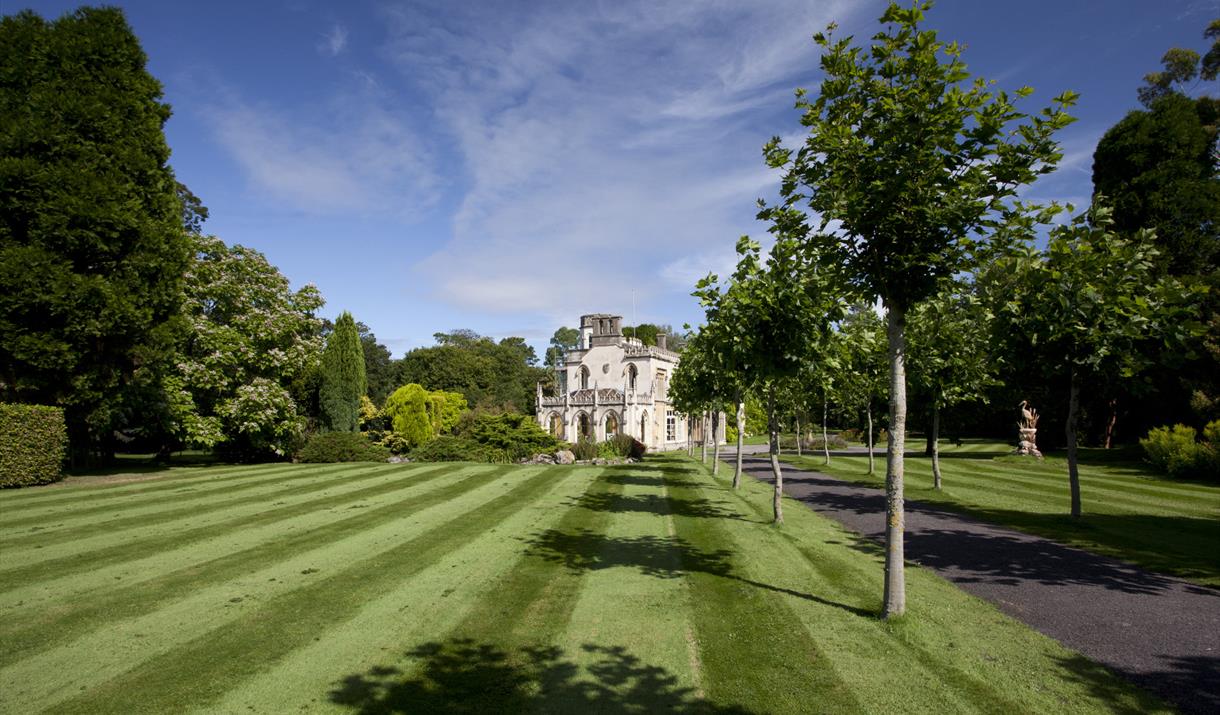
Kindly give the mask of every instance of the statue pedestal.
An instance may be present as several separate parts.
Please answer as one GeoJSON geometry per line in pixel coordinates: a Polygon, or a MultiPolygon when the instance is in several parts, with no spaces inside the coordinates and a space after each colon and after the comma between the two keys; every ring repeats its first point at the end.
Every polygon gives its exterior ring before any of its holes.
{"type": "Polygon", "coordinates": [[[1043,457],[1042,453],[1037,449],[1036,442],[1036,428],[1023,427],[1019,427],[1019,444],[1015,452],[1018,455],[1029,455],[1039,458],[1043,457]]]}

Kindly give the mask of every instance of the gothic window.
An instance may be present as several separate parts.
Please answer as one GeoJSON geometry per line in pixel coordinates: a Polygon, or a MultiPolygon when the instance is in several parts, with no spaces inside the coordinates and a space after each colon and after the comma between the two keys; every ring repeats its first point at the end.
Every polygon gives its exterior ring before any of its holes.
{"type": "Polygon", "coordinates": [[[556,438],[563,439],[563,423],[561,417],[556,413],[552,413],[549,420],[549,430],[556,438]]]}
{"type": "Polygon", "coordinates": [[[666,439],[671,442],[677,440],[676,419],[674,411],[666,411],[666,439]]]}
{"type": "Polygon", "coordinates": [[[640,423],[639,440],[644,443],[647,443],[646,425],[647,423],[647,413],[641,414],[640,423]]]}
{"type": "Polygon", "coordinates": [[[618,434],[619,430],[619,422],[617,417],[613,412],[607,415],[605,422],[605,437],[608,439],[618,434]]]}
{"type": "Polygon", "coordinates": [[[589,417],[586,413],[581,413],[578,418],[579,437],[592,438],[591,426],[589,417]]]}
{"type": "Polygon", "coordinates": [[[634,364],[628,366],[627,372],[628,382],[628,389],[631,391],[636,391],[637,387],[637,380],[638,372],[634,364]]]}
{"type": "Polygon", "coordinates": [[[580,383],[581,389],[589,389],[589,378],[590,374],[588,368],[583,365],[580,369],[580,383]]]}

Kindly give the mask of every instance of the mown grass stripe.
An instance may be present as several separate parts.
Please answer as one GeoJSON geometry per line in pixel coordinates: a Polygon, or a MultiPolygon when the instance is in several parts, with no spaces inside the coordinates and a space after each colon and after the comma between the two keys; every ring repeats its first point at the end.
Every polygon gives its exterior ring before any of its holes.
{"type": "MultiPolygon", "coordinates": [[[[890,622],[872,619],[829,619],[816,617],[809,608],[797,611],[819,634],[819,643],[830,658],[855,678],[854,688],[870,712],[889,712],[911,708],[906,692],[936,693],[936,710],[1015,712],[1061,711],[1069,702],[1074,708],[1130,712],[1165,712],[1164,703],[1116,678],[1100,666],[1089,664],[1097,671],[1083,692],[1079,673],[1069,664],[1048,668],[1044,664],[1084,659],[1000,612],[994,606],[964,592],[930,570],[911,564],[906,572],[910,607],[919,616],[890,622]],[[1023,673],[1031,668],[1041,671],[1041,677],[1031,679],[1023,673]],[[901,663],[901,668],[885,668],[884,662],[901,663]],[[881,668],[888,673],[882,677],[872,675],[881,668]]],[[[784,573],[805,571],[808,588],[822,597],[849,604],[877,604],[883,564],[882,549],[793,499],[785,528],[774,532],[802,555],[781,557],[784,573]],[[811,534],[826,534],[829,538],[810,538],[811,534]]],[[[738,497],[761,515],[769,514],[772,485],[750,478],[738,497]]]]}
{"type": "MultiPolygon", "coordinates": [[[[417,496],[414,487],[429,483],[431,479],[399,485],[397,501],[297,533],[288,533],[201,563],[193,563],[187,554],[182,559],[187,565],[154,577],[107,590],[89,599],[74,599],[71,606],[40,606],[37,611],[19,618],[10,612],[0,624],[0,642],[8,646],[0,650],[0,668],[104,626],[107,622],[140,615],[187,593],[254,572],[301,553],[335,543],[342,539],[412,515],[452,500],[502,477],[502,469],[467,473],[454,484],[417,496]]],[[[450,476],[442,472],[433,478],[450,476]]]]}
{"type": "MultiPolygon", "coordinates": [[[[1082,489],[1095,500],[1106,501],[1107,494],[1122,498],[1131,495],[1149,496],[1165,502],[1176,509],[1199,507],[1220,508],[1220,489],[1182,484],[1157,479],[1134,468],[1124,469],[1109,468],[1103,473],[1099,468],[1087,464],[1081,466],[1082,489]],[[1193,497],[1203,498],[1196,502],[1193,497]]],[[[965,460],[942,459],[941,464],[946,487],[962,483],[984,488],[997,478],[1034,487],[1040,492],[1048,494],[1066,493],[1068,477],[1066,461],[1016,463],[1011,461],[975,459],[965,460]]],[[[931,464],[928,458],[907,459],[907,473],[916,488],[930,488],[932,481],[931,464]]],[[[830,471],[836,474],[844,474],[846,470],[839,462],[859,468],[860,473],[851,477],[880,483],[884,477],[884,469],[871,477],[866,474],[866,460],[856,457],[837,458],[830,471]]],[[[819,461],[806,457],[787,460],[817,472],[825,467],[819,461]]],[[[1136,506],[1142,506],[1145,502],[1137,501],[1136,506]]]]}
{"type": "Polygon", "coordinates": [[[393,588],[397,583],[416,574],[483,531],[495,525],[554,487],[555,474],[543,471],[521,481],[504,494],[429,531],[310,585],[285,593],[198,638],[145,661],[125,673],[54,707],[55,711],[88,713],[109,712],[170,712],[183,701],[201,704],[216,699],[236,683],[274,664],[289,653],[319,638],[317,634],[353,616],[361,604],[393,588]]]}
{"type": "MultiPolygon", "coordinates": [[[[389,521],[277,560],[262,570],[244,571],[236,578],[213,583],[196,583],[161,607],[131,618],[108,621],[106,625],[64,645],[40,652],[0,670],[0,692],[11,693],[16,700],[45,707],[121,674],[147,659],[182,646],[288,592],[317,583],[319,573],[336,574],[361,561],[375,557],[429,531],[446,525],[457,514],[468,512],[504,494],[512,482],[499,477],[465,493],[404,518],[389,521]],[[59,664],[68,661],[76,663],[72,669],[59,670],[59,664]]],[[[261,530],[246,530],[231,545],[239,549],[263,541],[261,530]]],[[[454,468],[456,473],[487,472],[487,465],[454,468]]],[[[299,522],[298,534],[311,530],[316,525],[307,519],[299,522]]],[[[172,561],[149,567],[162,573],[175,565],[172,561]]],[[[223,543],[214,553],[223,557],[228,551],[223,543]]],[[[332,522],[330,511],[322,513],[324,525],[332,522]]],[[[508,467],[496,471],[501,475],[508,467]]]]}
{"type": "Polygon", "coordinates": [[[8,537],[0,541],[6,547],[17,547],[27,544],[48,545],[90,537],[96,534],[111,533],[125,529],[145,528],[225,510],[241,504],[256,503],[271,498],[285,498],[326,488],[337,478],[341,479],[371,469],[377,469],[376,465],[363,464],[345,466],[332,472],[319,471],[248,484],[203,496],[175,497],[153,507],[147,503],[117,512],[111,507],[99,509],[100,514],[90,509],[92,518],[81,523],[65,522],[58,528],[8,537]]]}
{"type": "MultiPolygon", "coordinates": [[[[39,487],[18,490],[0,490],[0,508],[10,505],[26,508],[132,498],[134,493],[149,494],[174,490],[199,484],[222,484],[245,479],[252,475],[263,476],[302,469],[301,465],[289,463],[242,465],[224,469],[208,468],[206,473],[183,475],[178,474],[178,470],[191,468],[167,468],[164,475],[142,477],[120,482],[50,486],[44,489],[39,487]]],[[[112,475],[104,478],[117,478],[125,475],[112,475]]]]}
{"type": "MultiPolygon", "coordinates": [[[[445,694],[454,701],[458,712],[482,712],[511,711],[523,704],[513,701],[531,689],[522,679],[533,680],[542,692],[556,684],[545,681],[547,674],[533,671],[532,649],[547,647],[565,630],[585,582],[579,543],[604,532],[613,517],[608,512],[584,508],[578,499],[566,506],[561,519],[551,528],[529,535],[524,555],[470,607],[465,616],[440,642],[444,648],[468,642],[478,649],[494,649],[504,654],[504,661],[477,682],[458,684],[445,694]],[[575,560],[566,560],[562,556],[570,545],[575,560]]],[[[622,485],[598,479],[590,484],[584,496],[613,496],[622,493],[622,485]]],[[[403,677],[419,676],[418,668],[426,664],[417,661],[403,665],[403,677]]]]}
{"type": "MultiPolygon", "coordinates": [[[[162,509],[151,512],[135,522],[117,523],[118,519],[95,518],[91,521],[65,526],[63,530],[47,532],[33,528],[0,540],[8,557],[2,566],[9,567],[47,559],[76,555],[86,550],[104,549],[117,543],[127,543],[151,533],[166,535],[175,532],[183,533],[193,527],[204,526],[291,504],[298,500],[320,493],[324,496],[332,492],[356,489],[369,482],[388,478],[409,479],[416,470],[405,470],[401,466],[369,463],[332,474],[322,473],[260,492],[242,494],[241,498],[226,502],[224,508],[206,508],[216,504],[214,500],[201,503],[185,502],[176,513],[180,518],[160,519],[168,510],[162,509]],[[90,535],[87,539],[73,536],[85,529],[94,530],[104,525],[109,526],[101,535],[90,535]],[[196,510],[184,516],[180,510],[190,506],[196,510]]],[[[0,578],[5,569],[0,568],[0,578]]]]}
{"type": "MultiPolygon", "coordinates": [[[[433,642],[440,642],[466,616],[466,606],[496,591],[497,584],[518,566],[527,547],[520,536],[552,528],[567,511],[566,505],[586,491],[600,469],[584,467],[550,468],[555,475],[555,487],[529,505],[428,567],[414,578],[404,580],[395,589],[363,605],[353,618],[320,635],[322,639],[295,650],[276,665],[231,688],[220,701],[209,702],[195,712],[282,712],[317,709],[324,700],[343,704],[346,709],[368,712],[428,711],[418,703],[398,700],[400,678],[393,668],[405,652],[433,642]],[[345,695],[354,681],[359,702],[348,702],[345,695]]],[[[450,711],[459,709],[454,703],[447,701],[450,711]]]]}
{"type": "Polygon", "coordinates": [[[111,546],[91,548],[96,542],[85,542],[82,550],[66,555],[25,564],[15,568],[0,570],[0,584],[51,580],[87,570],[94,570],[144,557],[151,553],[180,548],[212,538],[231,534],[240,529],[270,525],[318,510],[421,486],[446,475],[439,467],[405,473],[393,467],[383,467],[358,476],[350,475],[332,484],[321,484],[309,492],[356,486],[368,480],[387,480],[365,487],[305,500],[279,507],[267,508],[261,504],[253,504],[254,513],[238,514],[197,527],[166,533],[163,527],[143,538],[134,538],[129,534],[121,535],[122,542],[111,546]]]}
{"type": "Polygon", "coordinates": [[[23,510],[20,517],[6,518],[0,526],[0,530],[11,532],[30,525],[41,526],[45,532],[52,533],[62,527],[70,529],[78,522],[88,523],[98,518],[127,519],[158,513],[161,507],[175,507],[192,501],[197,504],[235,501],[235,495],[251,492],[255,494],[273,490],[279,486],[291,482],[326,478],[335,471],[344,472],[376,465],[369,463],[352,463],[339,466],[324,465],[307,468],[300,467],[268,478],[257,476],[244,479],[239,483],[203,490],[177,490],[167,494],[157,494],[146,498],[141,495],[133,495],[130,499],[93,506],[67,508],[57,505],[51,508],[23,510]],[[48,527],[42,526],[49,522],[60,522],[48,527]]]}
{"type": "MultiPolygon", "coordinates": [[[[838,643],[883,643],[887,646],[900,648],[910,653],[907,661],[916,673],[906,675],[914,683],[940,681],[951,687],[947,694],[955,701],[956,708],[1002,713],[1026,711],[1027,704],[1009,697],[1003,688],[957,666],[950,654],[931,650],[902,635],[905,631],[892,629],[879,619],[867,618],[834,621],[837,638],[822,637],[822,650],[832,662],[846,664],[850,657],[838,643]]],[[[819,599],[866,611],[876,607],[879,558],[862,558],[845,549],[811,545],[799,540],[790,529],[770,529],[767,534],[771,549],[785,553],[783,562],[815,591],[819,599]]],[[[788,498],[794,508],[785,512],[790,521],[810,520],[824,522],[818,526],[835,531],[839,544],[853,544],[859,551],[878,554],[876,546],[845,530],[838,524],[808,509],[804,504],[788,498]]],[[[744,508],[762,521],[771,516],[768,504],[772,488],[770,484],[764,484],[763,494],[753,488],[733,495],[744,508]]],[[[761,482],[751,479],[746,484],[756,485],[761,482]]],[[[817,619],[816,624],[827,624],[826,619],[817,619]]],[[[798,617],[806,615],[797,610],[798,617]]]]}
{"type": "Polygon", "coordinates": [[[817,647],[816,635],[806,631],[787,602],[783,590],[752,579],[747,561],[723,522],[733,517],[713,518],[695,516],[711,502],[701,494],[699,469],[692,461],[679,467],[675,456],[674,465],[663,472],[677,536],[684,546],[681,553],[691,592],[692,615],[709,699],[721,702],[743,702],[763,712],[801,712],[808,708],[808,692],[818,693],[818,710],[825,712],[864,712],[860,702],[837,672],[831,660],[817,647]],[[742,631],[755,635],[747,639],[734,636],[742,631]]]}
{"type": "MultiPolygon", "coordinates": [[[[1018,471],[1011,464],[1002,462],[973,462],[969,473],[959,473],[957,464],[945,472],[945,486],[985,490],[998,483],[1019,497],[1019,488],[1033,489],[1037,494],[1060,501],[1067,500],[1068,478],[1065,465],[1062,471],[1036,471],[1029,469],[1018,471]]],[[[1214,511],[1220,504],[1220,498],[1213,494],[1214,501],[1210,505],[1203,501],[1196,504],[1182,501],[1181,495],[1154,485],[1142,485],[1092,473],[1086,469],[1081,475],[1082,489],[1091,502],[1106,504],[1122,504],[1146,509],[1152,501],[1175,511],[1197,507],[1205,511],[1214,511]]],[[[932,480],[930,467],[917,463],[910,473],[930,486],[932,480]]]]}

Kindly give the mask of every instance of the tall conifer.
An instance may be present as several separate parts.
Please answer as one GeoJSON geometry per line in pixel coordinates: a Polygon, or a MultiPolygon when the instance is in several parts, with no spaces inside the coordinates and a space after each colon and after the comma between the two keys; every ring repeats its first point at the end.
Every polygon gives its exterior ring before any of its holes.
{"type": "Polygon", "coordinates": [[[331,431],[346,432],[355,432],[359,430],[360,397],[366,394],[367,384],[363,350],[356,325],[350,313],[345,311],[338,317],[333,331],[328,338],[322,359],[322,378],[320,392],[320,405],[324,427],[331,431]]]}

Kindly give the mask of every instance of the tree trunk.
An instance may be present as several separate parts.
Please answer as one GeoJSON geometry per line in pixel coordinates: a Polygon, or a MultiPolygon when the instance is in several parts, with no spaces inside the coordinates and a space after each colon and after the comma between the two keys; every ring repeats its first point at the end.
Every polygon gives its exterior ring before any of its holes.
{"type": "Polygon", "coordinates": [[[1117,398],[1112,398],[1108,403],[1110,410],[1110,417],[1107,423],[1105,434],[1104,448],[1108,450],[1112,448],[1114,432],[1117,420],[1117,406],[1118,402],[1117,398]]]}
{"type": "Polygon", "coordinates": [[[828,401],[825,388],[823,394],[823,407],[822,432],[823,442],[824,462],[825,466],[830,464],[830,456],[828,444],[828,433],[827,429],[828,413],[828,401]]]}
{"type": "Polygon", "coordinates": [[[1071,516],[1080,517],[1082,513],[1077,454],[1076,422],[1078,409],[1079,388],[1076,369],[1073,365],[1070,371],[1069,403],[1068,416],[1065,428],[1065,434],[1067,442],[1069,478],[1071,497],[1071,516]]]}
{"type": "Polygon", "coordinates": [[[739,393],[738,398],[736,417],[737,428],[736,457],[736,467],[732,486],[735,491],[740,485],[743,462],[743,456],[742,452],[744,444],[745,408],[745,404],[739,393]]]}
{"type": "Polygon", "coordinates": [[[701,437],[701,461],[706,465],[707,459],[708,433],[708,414],[706,410],[700,417],[701,437]]]}
{"type": "Polygon", "coordinates": [[[768,394],[768,402],[767,406],[771,468],[773,473],[774,483],[773,509],[774,513],[774,523],[778,524],[783,522],[782,505],[782,492],[783,478],[779,460],[779,425],[773,396],[768,394]]]}
{"type": "Polygon", "coordinates": [[[934,447],[933,440],[930,430],[925,434],[925,448],[924,455],[930,457],[931,457],[934,451],[934,447]]]}
{"type": "Polygon", "coordinates": [[[931,433],[932,445],[932,468],[934,480],[934,489],[938,490],[942,490],[942,477],[940,469],[939,456],[940,407],[934,403],[933,408],[931,433]]]}
{"type": "Polygon", "coordinates": [[[712,472],[713,476],[717,476],[720,463],[720,446],[718,437],[720,418],[720,414],[719,410],[713,410],[711,418],[712,430],[711,438],[713,443],[713,459],[712,472]]]}
{"type": "Polygon", "coordinates": [[[801,423],[798,415],[795,419],[796,447],[795,445],[796,453],[798,457],[802,456],[801,433],[801,423]]]}
{"type": "Polygon", "coordinates": [[[692,430],[694,422],[692,417],[688,416],[687,418],[686,433],[686,444],[688,457],[693,457],[693,451],[692,430]]]}
{"type": "Polygon", "coordinates": [[[905,611],[904,534],[904,444],[906,421],[906,393],[904,333],[905,315],[902,309],[890,305],[887,316],[887,332],[890,369],[889,431],[887,447],[885,573],[882,617],[887,618],[902,615],[905,611]]]}
{"type": "Polygon", "coordinates": [[[871,402],[866,408],[867,426],[868,465],[869,464],[868,472],[870,475],[875,473],[874,449],[874,440],[873,423],[871,409],[871,402]]]}

